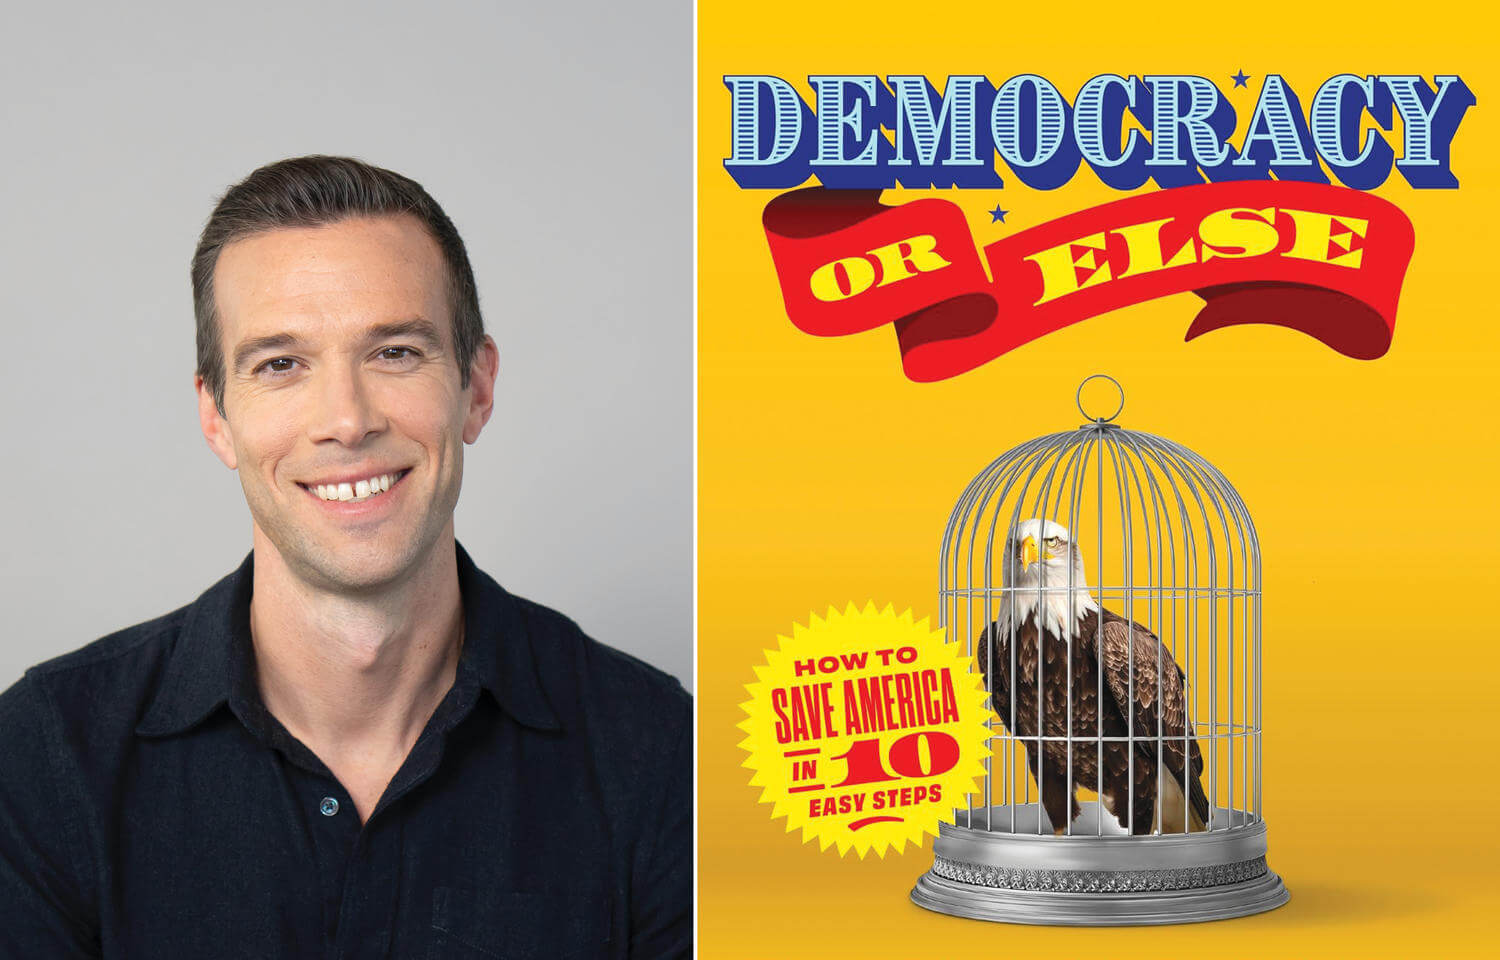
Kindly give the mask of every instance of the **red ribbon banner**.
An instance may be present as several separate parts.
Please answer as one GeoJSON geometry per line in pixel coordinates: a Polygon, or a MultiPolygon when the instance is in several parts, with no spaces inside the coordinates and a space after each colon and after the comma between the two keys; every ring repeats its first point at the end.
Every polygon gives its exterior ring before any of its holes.
{"type": "Polygon", "coordinates": [[[1038,337],[1117,308],[1190,290],[1205,300],[1184,339],[1235,324],[1266,323],[1298,329],[1353,359],[1377,359],[1390,348],[1400,287],[1415,244],[1412,223],[1397,206],[1372,194],[1343,187],[1291,181],[1236,181],[1168,189],[1115,201],[1054,220],[977,249],[961,209],[948,200],[923,199],[893,207],[879,203],[879,190],[802,189],[778,196],[764,210],[763,222],[789,317],[801,331],[820,336],[846,335],[893,323],[907,377],[923,383],[964,373],[1038,337]]]}

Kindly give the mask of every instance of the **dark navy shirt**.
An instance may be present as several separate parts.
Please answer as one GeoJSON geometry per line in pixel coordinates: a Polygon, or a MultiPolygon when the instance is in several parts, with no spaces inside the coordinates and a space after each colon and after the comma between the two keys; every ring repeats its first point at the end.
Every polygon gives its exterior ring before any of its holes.
{"type": "Polygon", "coordinates": [[[349,795],[323,763],[266,710],[258,694],[249,624],[253,554],[194,603],[32,668],[0,697],[0,958],[255,958],[519,958],[688,956],[692,934],[690,699],[676,679],[584,635],[570,619],[504,590],[455,545],[466,627],[455,681],[363,826],[349,795]]]}

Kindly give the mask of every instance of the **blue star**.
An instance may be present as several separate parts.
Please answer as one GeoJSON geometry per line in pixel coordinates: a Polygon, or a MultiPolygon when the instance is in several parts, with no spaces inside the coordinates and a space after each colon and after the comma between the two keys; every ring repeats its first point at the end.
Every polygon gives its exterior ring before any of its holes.
{"type": "Polygon", "coordinates": [[[1246,75],[1241,70],[1231,77],[1236,88],[1246,87],[1246,82],[1250,77],[1246,75]]]}
{"type": "Polygon", "coordinates": [[[1005,217],[1010,211],[1002,209],[998,205],[994,210],[988,211],[992,218],[992,223],[998,222],[1005,223],[1005,217]]]}

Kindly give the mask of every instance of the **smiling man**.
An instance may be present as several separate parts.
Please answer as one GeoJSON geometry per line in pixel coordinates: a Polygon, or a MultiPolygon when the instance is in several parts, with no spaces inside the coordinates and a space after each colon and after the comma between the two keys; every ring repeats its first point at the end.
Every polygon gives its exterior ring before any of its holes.
{"type": "Polygon", "coordinates": [[[691,747],[689,698],[673,678],[590,638],[562,614],[510,594],[476,567],[453,533],[466,444],[475,443],[492,412],[499,351],[483,330],[471,268],[461,238],[439,206],[414,180],[348,158],[306,157],[265,166],[226,193],[204,229],[192,265],[198,343],[197,398],[202,432],[215,455],[238,474],[252,518],[252,549],[239,567],[187,606],[32,668],[0,698],[0,957],[686,957],[691,933],[691,747]]]}

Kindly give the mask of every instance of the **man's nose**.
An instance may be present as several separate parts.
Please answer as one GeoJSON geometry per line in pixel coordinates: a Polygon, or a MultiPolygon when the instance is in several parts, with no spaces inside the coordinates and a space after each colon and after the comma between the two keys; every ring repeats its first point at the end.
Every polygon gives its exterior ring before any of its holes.
{"type": "Polygon", "coordinates": [[[325,365],[314,393],[314,408],[310,413],[309,430],[313,441],[336,440],[345,446],[357,446],[369,435],[385,429],[385,419],[378,407],[362,372],[355,366],[334,363],[325,365]]]}

